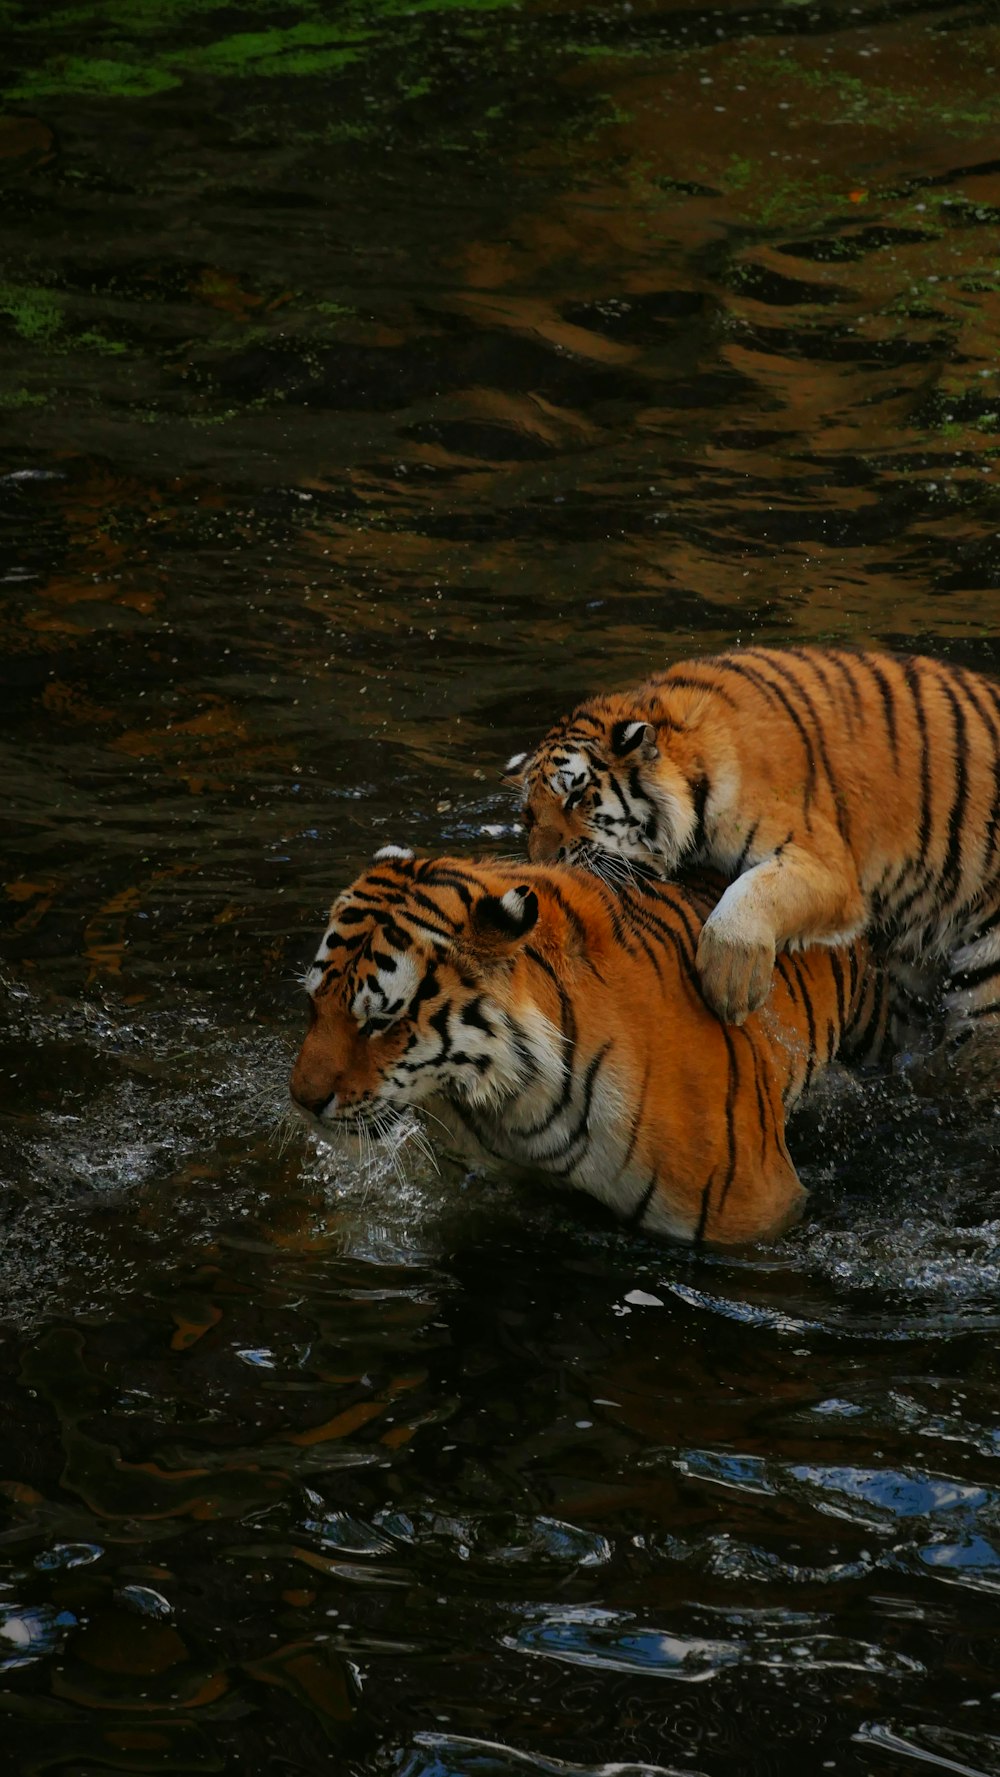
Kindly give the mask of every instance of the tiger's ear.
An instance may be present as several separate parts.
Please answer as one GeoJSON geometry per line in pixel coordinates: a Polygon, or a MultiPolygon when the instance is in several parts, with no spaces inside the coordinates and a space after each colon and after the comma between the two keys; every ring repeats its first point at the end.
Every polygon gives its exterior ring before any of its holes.
{"type": "Polygon", "coordinates": [[[618,721],[614,724],[611,731],[612,752],[620,759],[636,753],[645,763],[658,756],[655,727],[650,722],[639,719],[618,721]]]}
{"type": "Polygon", "coordinates": [[[523,780],[523,769],[528,759],[529,755],[527,751],[514,754],[506,763],[501,772],[501,781],[509,785],[520,786],[523,780]]]}
{"type": "Polygon", "coordinates": [[[377,863],[393,862],[400,866],[414,862],[415,854],[411,849],[393,844],[387,844],[376,851],[372,862],[377,863]]]}
{"type": "Polygon", "coordinates": [[[470,921],[473,944],[477,952],[499,955],[514,949],[535,928],[539,915],[538,896],[526,884],[507,890],[502,896],[484,895],[473,907],[470,921]]]}

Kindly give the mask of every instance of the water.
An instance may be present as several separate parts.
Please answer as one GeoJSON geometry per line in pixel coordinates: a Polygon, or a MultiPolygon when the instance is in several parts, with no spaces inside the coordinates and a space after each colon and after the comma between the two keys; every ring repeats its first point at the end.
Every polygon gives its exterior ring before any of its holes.
{"type": "Polygon", "coordinates": [[[1000,555],[997,223],[1000,31],[991,5],[596,6],[573,0],[217,4],[7,0],[0,152],[7,224],[0,282],[4,861],[2,1085],[0,1740],[9,1772],[320,1772],[426,1777],[1000,1773],[1000,1376],[1000,1206],[992,1093],[961,1103],[947,1081],[835,1079],[797,1123],[794,1148],[815,1200],[809,1221],[770,1251],[704,1259],[620,1234],[590,1205],[427,1169],[365,1177],[281,1129],[286,1076],[303,1022],[299,977],[333,894],[386,841],[470,851],[515,845],[496,768],[579,693],[732,640],[878,639],[996,670],[1000,555]]]}

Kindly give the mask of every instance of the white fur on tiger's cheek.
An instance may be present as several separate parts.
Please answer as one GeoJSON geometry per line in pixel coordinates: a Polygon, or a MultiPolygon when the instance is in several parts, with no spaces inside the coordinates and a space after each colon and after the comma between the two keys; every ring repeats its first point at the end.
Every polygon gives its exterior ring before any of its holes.
{"type": "Polygon", "coordinates": [[[520,752],[510,757],[504,767],[504,775],[510,775],[519,772],[525,763],[528,756],[527,752],[520,752]]]}
{"type": "Polygon", "coordinates": [[[322,981],[323,969],[315,962],[306,973],[303,984],[306,992],[311,995],[317,991],[322,981]]]}
{"type": "Polygon", "coordinates": [[[396,967],[393,972],[379,970],[377,982],[394,1014],[408,1006],[423,977],[424,967],[409,953],[393,953],[396,967]]]}
{"type": "Polygon", "coordinates": [[[584,787],[589,777],[589,766],[584,754],[577,753],[570,756],[559,769],[550,777],[550,787],[556,796],[566,796],[584,787]]]}
{"type": "Polygon", "coordinates": [[[394,958],[396,965],[394,969],[382,968],[357,992],[352,1003],[352,1011],[359,1024],[365,1024],[371,1017],[395,1019],[404,1011],[419,985],[422,971],[412,958],[406,955],[399,955],[394,958]]]}
{"type": "Polygon", "coordinates": [[[374,862],[378,863],[393,860],[404,862],[412,862],[415,854],[411,849],[393,844],[389,844],[376,851],[374,855],[374,862]]]}
{"type": "Polygon", "coordinates": [[[371,1017],[380,1015],[384,1008],[384,1001],[369,987],[364,987],[356,993],[351,1003],[352,1014],[359,1025],[365,1025],[371,1017]]]}

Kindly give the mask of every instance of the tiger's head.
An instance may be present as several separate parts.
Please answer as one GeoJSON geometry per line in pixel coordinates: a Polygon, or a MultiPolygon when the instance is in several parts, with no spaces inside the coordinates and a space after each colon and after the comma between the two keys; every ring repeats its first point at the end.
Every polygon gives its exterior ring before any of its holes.
{"type": "Polygon", "coordinates": [[[636,864],[658,875],[670,875],[694,840],[699,827],[698,784],[670,725],[657,720],[649,702],[632,692],[595,698],[557,722],[534,751],[515,754],[504,767],[504,780],[520,790],[529,855],[533,862],[568,861],[586,866],[614,881],[616,874],[613,858],[625,860],[624,875],[636,864]]]}
{"type": "Polygon", "coordinates": [[[388,1133],[404,1108],[435,1099],[495,1106],[517,1089],[534,1067],[547,1077],[554,1064],[551,1028],[528,1008],[518,1015],[511,1000],[511,977],[517,958],[539,919],[538,895],[521,881],[513,866],[476,866],[457,859],[418,859],[410,852],[390,845],[377,853],[372,867],[335,900],[322,941],[306,979],[311,1021],[292,1074],[291,1093],[294,1108],[324,1137],[388,1133]]]}

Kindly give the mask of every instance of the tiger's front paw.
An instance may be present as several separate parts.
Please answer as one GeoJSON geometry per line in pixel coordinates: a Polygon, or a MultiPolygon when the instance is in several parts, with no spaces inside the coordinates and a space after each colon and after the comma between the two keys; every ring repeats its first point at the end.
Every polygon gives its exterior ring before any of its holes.
{"type": "Polygon", "coordinates": [[[725,1022],[739,1025],[765,1002],[770,992],[775,958],[774,940],[764,934],[747,935],[734,932],[722,922],[710,917],[701,932],[696,959],[704,998],[711,1009],[725,1022]]]}

